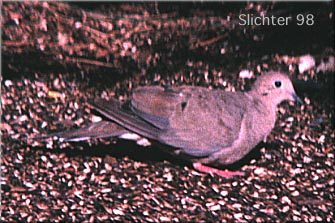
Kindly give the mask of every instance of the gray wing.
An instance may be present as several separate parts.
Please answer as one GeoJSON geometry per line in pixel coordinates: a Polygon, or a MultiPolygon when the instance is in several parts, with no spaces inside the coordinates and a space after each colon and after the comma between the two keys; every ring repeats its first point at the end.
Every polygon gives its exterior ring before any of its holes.
{"type": "Polygon", "coordinates": [[[134,92],[131,103],[133,112],[154,126],[158,128],[158,140],[163,143],[179,148],[186,154],[199,157],[207,156],[220,150],[231,146],[238,137],[243,119],[247,106],[244,93],[217,91],[212,91],[205,88],[197,87],[182,87],[170,89],[164,89],[160,87],[143,87],[134,92]]]}
{"type": "Polygon", "coordinates": [[[91,106],[106,117],[112,120],[123,127],[142,136],[150,138],[180,149],[182,152],[192,156],[201,157],[208,156],[224,148],[230,147],[238,137],[241,127],[242,122],[247,106],[244,94],[235,92],[213,91],[199,87],[189,87],[165,88],[156,86],[154,87],[142,87],[135,90],[130,105],[130,110],[125,109],[122,105],[113,100],[108,101],[101,99],[97,99],[92,102],[91,106]]]}

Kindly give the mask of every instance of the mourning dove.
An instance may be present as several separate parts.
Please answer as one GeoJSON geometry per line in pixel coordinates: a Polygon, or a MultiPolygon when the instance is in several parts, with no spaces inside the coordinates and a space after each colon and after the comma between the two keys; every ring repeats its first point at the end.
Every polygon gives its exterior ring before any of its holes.
{"type": "Polygon", "coordinates": [[[287,75],[277,72],[270,72],[259,77],[254,84],[251,90],[247,92],[227,92],[221,89],[213,90],[201,87],[191,86],[169,87],[152,86],[140,87],[134,91],[131,100],[123,104],[113,100],[96,99],[89,105],[103,115],[107,119],[82,129],[52,134],[47,137],[56,136],[66,141],[76,141],[90,138],[120,136],[126,133],[133,133],[169,146],[174,154],[180,155],[191,159],[194,168],[200,172],[214,173],[227,178],[236,175],[243,175],[243,172],[233,172],[213,168],[234,163],[246,155],[271,132],[275,124],[277,107],[281,102],[288,100],[302,102],[297,96],[290,80],[287,75]]]}

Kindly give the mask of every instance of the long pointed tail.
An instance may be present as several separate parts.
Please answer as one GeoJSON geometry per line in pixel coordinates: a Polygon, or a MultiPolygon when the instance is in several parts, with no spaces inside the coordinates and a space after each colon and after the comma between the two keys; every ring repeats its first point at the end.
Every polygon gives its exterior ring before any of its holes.
{"type": "Polygon", "coordinates": [[[65,131],[53,133],[47,135],[43,135],[35,137],[29,139],[33,140],[37,140],[41,141],[56,137],[58,140],[66,142],[73,141],[82,141],[94,138],[115,137],[130,132],[119,125],[113,122],[109,121],[101,121],[99,122],[93,123],[87,127],[65,131]]]}

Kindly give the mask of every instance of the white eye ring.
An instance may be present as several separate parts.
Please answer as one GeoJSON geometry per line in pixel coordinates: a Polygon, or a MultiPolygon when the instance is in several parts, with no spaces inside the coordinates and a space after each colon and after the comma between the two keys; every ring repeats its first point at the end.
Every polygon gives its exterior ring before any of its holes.
{"type": "Polygon", "coordinates": [[[278,88],[282,87],[282,81],[278,80],[274,82],[274,85],[277,89],[278,88]]]}

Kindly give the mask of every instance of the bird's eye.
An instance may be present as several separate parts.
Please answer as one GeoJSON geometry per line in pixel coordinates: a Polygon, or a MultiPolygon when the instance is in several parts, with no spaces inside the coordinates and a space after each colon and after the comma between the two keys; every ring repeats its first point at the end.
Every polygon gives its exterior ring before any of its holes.
{"type": "Polygon", "coordinates": [[[281,87],[282,83],[281,81],[275,81],[274,84],[276,88],[277,88],[281,87]]]}

